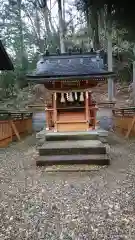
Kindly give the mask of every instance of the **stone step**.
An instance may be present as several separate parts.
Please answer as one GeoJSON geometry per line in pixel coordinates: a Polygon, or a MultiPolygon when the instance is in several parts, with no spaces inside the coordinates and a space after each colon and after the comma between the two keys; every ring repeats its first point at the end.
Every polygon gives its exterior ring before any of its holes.
{"type": "Polygon", "coordinates": [[[72,172],[70,173],[75,172],[83,172],[100,171],[98,170],[103,169],[107,167],[107,165],[103,165],[87,164],[70,164],[66,163],[68,164],[60,164],[50,165],[46,165],[44,170],[46,170],[44,171],[48,173],[57,172],[55,173],[60,172],[68,172],[66,173],[72,172]]]}
{"type": "Polygon", "coordinates": [[[53,133],[55,132],[46,133],[46,141],[62,141],[69,140],[67,141],[71,140],[69,141],[76,140],[98,140],[98,132],[96,131],[87,131],[89,132],[83,131],[85,132],[59,132],[53,133]]]}
{"type": "Polygon", "coordinates": [[[57,165],[61,164],[61,165],[78,164],[84,164],[101,165],[109,165],[110,161],[109,162],[109,158],[107,154],[98,154],[94,155],[62,155],[56,156],[58,155],[46,156],[39,156],[39,157],[36,161],[36,165],[39,166],[44,166],[57,165]]]}
{"type": "Polygon", "coordinates": [[[80,140],[76,140],[78,141],[55,141],[57,142],[52,141],[46,142],[43,146],[39,147],[39,154],[40,156],[53,155],[71,155],[80,154],[84,155],[95,154],[106,154],[106,147],[100,142],[102,141],[94,140],[84,140],[86,141],[80,140]]]}
{"type": "Polygon", "coordinates": [[[68,132],[49,132],[44,129],[43,130],[37,133],[36,136],[37,139],[41,139],[49,141],[54,141],[71,140],[95,140],[99,138],[97,137],[104,137],[104,138],[108,137],[108,131],[101,129],[85,131],[75,132],[76,131],[68,132]]]}

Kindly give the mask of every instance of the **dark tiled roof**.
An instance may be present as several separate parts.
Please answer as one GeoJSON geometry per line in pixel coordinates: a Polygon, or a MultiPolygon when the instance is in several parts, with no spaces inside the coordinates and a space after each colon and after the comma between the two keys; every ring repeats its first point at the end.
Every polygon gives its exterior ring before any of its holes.
{"type": "Polygon", "coordinates": [[[9,57],[0,39],[0,70],[14,70],[14,68],[12,62],[9,57]]]}
{"type": "Polygon", "coordinates": [[[42,78],[46,79],[50,78],[54,79],[61,78],[81,76],[94,76],[101,77],[104,75],[109,75],[114,73],[107,72],[104,68],[103,59],[102,61],[101,57],[94,54],[86,54],[84,55],[78,54],[76,55],[65,55],[55,56],[43,56],[38,62],[36,71],[32,74],[27,76],[32,79],[37,78],[42,78]]]}

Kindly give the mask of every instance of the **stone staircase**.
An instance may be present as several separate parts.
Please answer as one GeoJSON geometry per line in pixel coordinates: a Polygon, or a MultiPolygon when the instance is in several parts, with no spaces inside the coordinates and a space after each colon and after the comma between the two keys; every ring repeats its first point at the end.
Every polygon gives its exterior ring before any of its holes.
{"type": "Polygon", "coordinates": [[[99,138],[105,136],[103,137],[107,137],[107,135],[106,131],[100,131],[102,132],[95,131],[91,131],[89,132],[61,132],[57,133],[51,132],[45,133],[38,133],[36,137],[41,138],[42,135],[42,141],[44,138],[44,144],[41,146],[39,146],[39,156],[36,162],[37,166],[42,166],[61,164],[61,165],[70,164],[87,164],[104,165],[108,165],[109,163],[109,158],[106,151],[106,148],[99,138]]]}

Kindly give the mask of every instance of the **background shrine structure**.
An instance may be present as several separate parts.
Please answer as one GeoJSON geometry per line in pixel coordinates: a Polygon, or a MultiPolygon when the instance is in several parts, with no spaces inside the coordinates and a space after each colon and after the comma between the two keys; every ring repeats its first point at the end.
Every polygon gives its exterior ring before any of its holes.
{"type": "MultiPolygon", "coordinates": [[[[32,113],[30,113],[22,111],[16,111],[10,110],[0,109],[0,148],[6,147],[7,146],[14,140],[21,140],[20,135],[28,133],[27,134],[32,132],[32,113]]],[[[0,71],[14,70],[14,68],[13,64],[6,51],[0,39],[0,71]]]]}

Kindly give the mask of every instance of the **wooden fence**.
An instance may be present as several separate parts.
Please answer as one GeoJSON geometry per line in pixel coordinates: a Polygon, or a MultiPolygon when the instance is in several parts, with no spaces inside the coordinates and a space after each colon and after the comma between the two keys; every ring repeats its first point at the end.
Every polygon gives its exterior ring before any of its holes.
{"type": "Polygon", "coordinates": [[[0,111],[0,147],[5,147],[9,145],[13,140],[20,140],[22,134],[28,134],[32,132],[32,113],[26,112],[14,112],[0,111]]]}
{"type": "Polygon", "coordinates": [[[121,108],[113,109],[113,115],[114,129],[116,132],[121,134],[125,136],[125,137],[129,137],[129,135],[131,136],[135,136],[135,107],[131,107],[127,108],[121,108]]]}

